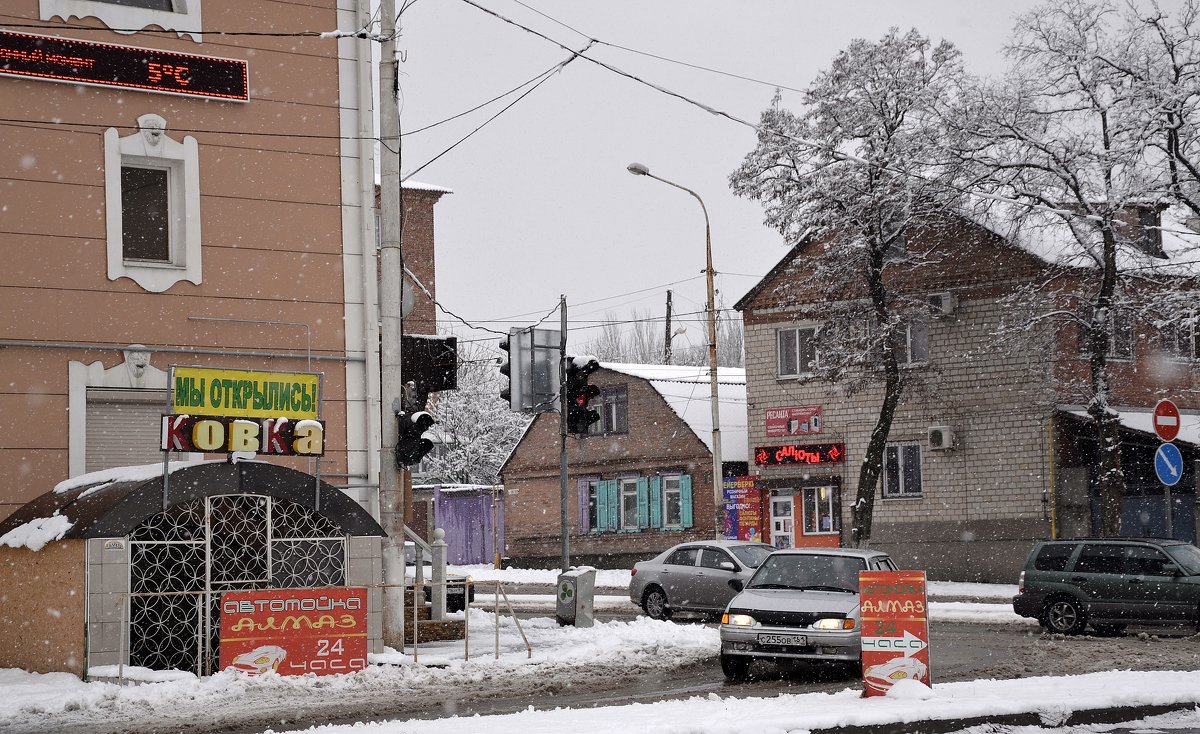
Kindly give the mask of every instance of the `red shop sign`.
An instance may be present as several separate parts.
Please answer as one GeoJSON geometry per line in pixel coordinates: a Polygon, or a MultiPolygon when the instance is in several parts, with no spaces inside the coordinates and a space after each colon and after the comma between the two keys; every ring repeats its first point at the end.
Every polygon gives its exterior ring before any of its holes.
{"type": "Polygon", "coordinates": [[[822,429],[822,406],[796,406],[781,408],[772,408],[765,410],[765,435],[771,437],[820,433],[822,429]]]}
{"type": "Polygon", "coordinates": [[[255,676],[274,669],[279,675],[298,675],[309,673],[324,675],[353,672],[365,668],[367,663],[367,589],[357,587],[332,587],[315,589],[285,589],[224,593],[221,599],[221,625],[220,664],[222,669],[233,668],[255,676]]]}
{"type": "Polygon", "coordinates": [[[864,571],[859,573],[861,624],[862,664],[865,696],[883,696],[898,680],[915,679],[927,685],[931,684],[929,660],[925,572],[921,571],[864,571]]]}

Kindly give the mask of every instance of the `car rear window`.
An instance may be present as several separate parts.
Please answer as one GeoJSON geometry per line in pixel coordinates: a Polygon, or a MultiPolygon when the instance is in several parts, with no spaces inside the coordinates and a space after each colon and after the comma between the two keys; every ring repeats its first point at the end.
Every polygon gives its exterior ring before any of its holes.
{"type": "Polygon", "coordinates": [[[1042,547],[1035,558],[1034,565],[1035,570],[1052,571],[1065,571],[1067,563],[1076,546],[1072,544],[1049,544],[1042,547]]]}
{"type": "Polygon", "coordinates": [[[666,559],[665,563],[672,565],[682,565],[691,566],[695,565],[699,549],[696,547],[680,548],[674,552],[666,559]]]}

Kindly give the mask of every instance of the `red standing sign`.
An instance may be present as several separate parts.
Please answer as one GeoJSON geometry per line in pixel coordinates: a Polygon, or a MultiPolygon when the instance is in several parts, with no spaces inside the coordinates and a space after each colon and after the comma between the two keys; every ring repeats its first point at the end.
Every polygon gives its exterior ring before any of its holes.
{"type": "Polygon", "coordinates": [[[351,672],[365,668],[367,663],[367,589],[332,587],[313,589],[282,589],[244,592],[226,592],[221,599],[221,629],[220,662],[222,670],[230,667],[252,675],[258,675],[273,670],[282,675],[318,674],[325,675],[351,672]]]}
{"type": "Polygon", "coordinates": [[[921,571],[864,571],[859,574],[860,589],[862,662],[865,696],[885,695],[897,681],[908,679],[918,680],[926,685],[931,683],[929,660],[925,573],[921,571]]]}
{"type": "Polygon", "coordinates": [[[1153,415],[1153,427],[1155,432],[1162,441],[1167,442],[1174,441],[1178,434],[1180,426],[1180,411],[1174,402],[1165,398],[1156,404],[1153,415]]]}

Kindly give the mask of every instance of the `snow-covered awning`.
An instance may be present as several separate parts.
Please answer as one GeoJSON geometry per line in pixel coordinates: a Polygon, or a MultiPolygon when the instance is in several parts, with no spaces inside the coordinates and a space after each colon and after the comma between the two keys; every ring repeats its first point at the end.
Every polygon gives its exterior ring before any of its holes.
{"type": "MultiPolygon", "coordinates": [[[[1152,436],[1157,438],[1153,427],[1153,411],[1145,408],[1134,408],[1114,406],[1111,409],[1119,413],[1120,421],[1123,428],[1152,436]]],[[[1200,415],[1183,413],[1181,417],[1180,431],[1174,442],[1189,444],[1200,448],[1200,415]]],[[[1086,410],[1077,406],[1058,406],[1059,411],[1090,422],[1091,418],[1086,410]]]]}
{"type": "MultiPolygon", "coordinates": [[[[708,366],[650,365],[602,362],[602,368],[644,379],[659,393],[673,410],[711,451],[712,438],[711,399],[708,366]]],[[[722,435],[722,461],[744,462],[748,460],[746,413],[746,378],[744,368],[719,367],[718,372],[719,427],[722,435]]]]}

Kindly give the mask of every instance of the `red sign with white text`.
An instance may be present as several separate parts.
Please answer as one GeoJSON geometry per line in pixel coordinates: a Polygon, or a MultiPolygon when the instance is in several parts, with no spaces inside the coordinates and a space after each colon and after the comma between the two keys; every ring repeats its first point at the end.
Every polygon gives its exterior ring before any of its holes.
{"type": "Polygon", "coordinates": [[[928,686],[931,682],[929,659],[925,572],[921,571],[864,571],[859,574],[861,624],[862,664],[865,696],[885,695],[898,680],[916,679],[928,686]]]}
{"type": "Polygon", "coordinates": [[[355,587],[332,587],[313,589],[283,589],[224,593],[221,598],[221,623],[220,664],[222,669],[233,668],[251,675],[259,675],[272,670],[281,675],[298,675],[309,673],[324,675],[354,672],[365,668],[367,663],[367,589],[355,587]]]}
{"type": "Polygon", "coordinates": [[[783,408],[773,408],[765,410],[765,436],[773,437],[819,433],[822,429],[822,406],[795,406],[783,408]]]}
{"type": "Polygon", "coordinates": [[[1167,399],[1163,399],[1156,404],[1153,415],[1153,427],[1155,432],[1162,441],[1167,442],[1174,441],[1178,434],[1180,426],[1180,413],[1175,403],[1167,399]]]}

